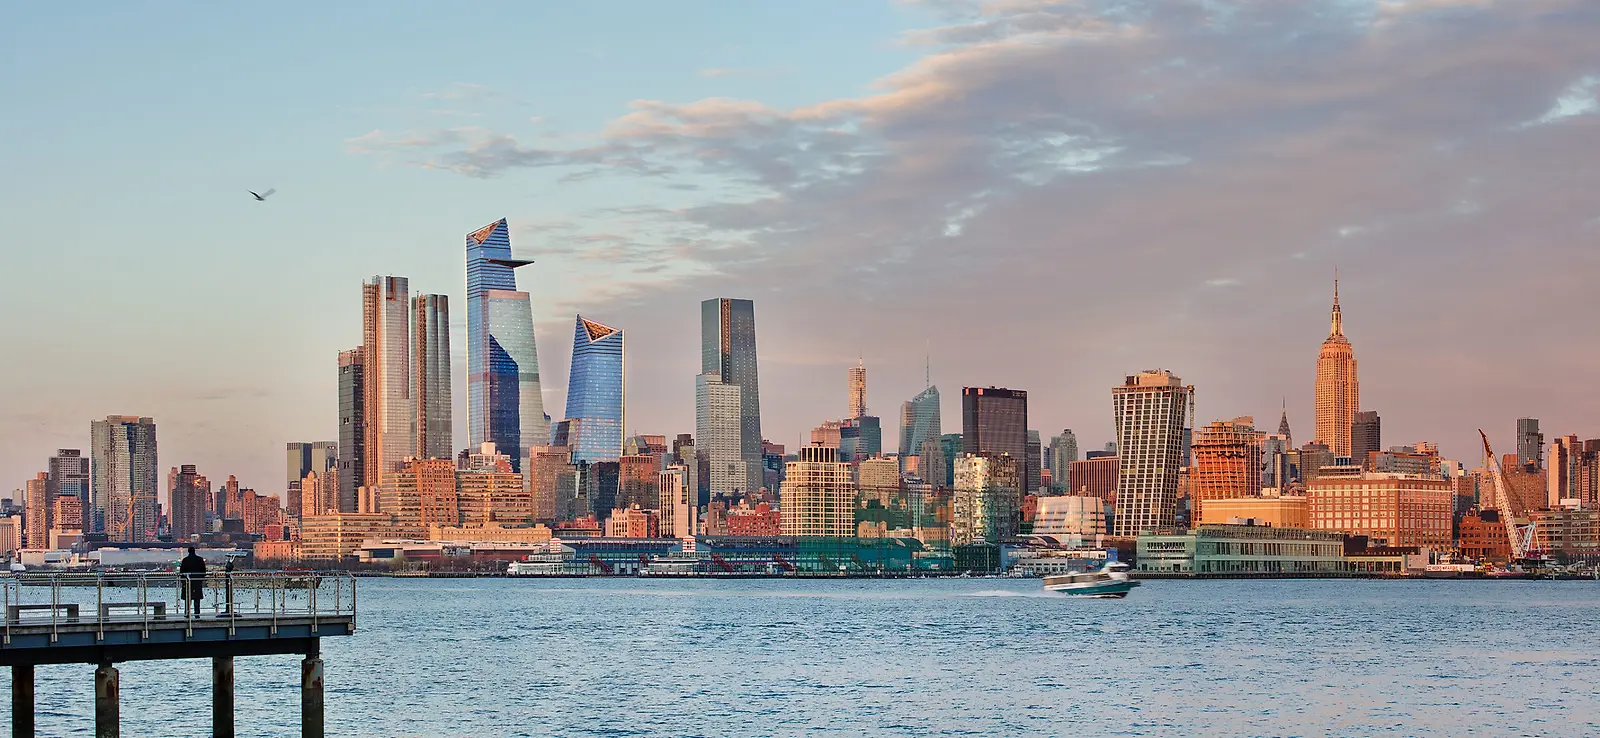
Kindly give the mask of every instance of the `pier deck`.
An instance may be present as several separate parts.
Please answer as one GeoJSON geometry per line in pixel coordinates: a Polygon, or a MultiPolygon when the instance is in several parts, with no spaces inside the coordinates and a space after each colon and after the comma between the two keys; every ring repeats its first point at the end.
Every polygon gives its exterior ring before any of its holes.
{"type": "Polygon", "coordinates": [[[96,736],[119,736],[119,677],[114,663],[162,659],[211,658],[213,662],[213,736],[233,736],[233,658],[241,656],[302,654],[302,735],[323,736],[323,666],[319,650],[321,637],[354,635],[356,622],[355,578],[343,573],[254,573],[208,574],[203,581],[205,595],[197,612],[186,612],[181,575],[169,573],[20,574],[3,578],[4,621],[0,644],[0,665],[12,667],[13,736],[34,736],[33,672],[36,665],[82,663],[96,665],[96,736]]]}

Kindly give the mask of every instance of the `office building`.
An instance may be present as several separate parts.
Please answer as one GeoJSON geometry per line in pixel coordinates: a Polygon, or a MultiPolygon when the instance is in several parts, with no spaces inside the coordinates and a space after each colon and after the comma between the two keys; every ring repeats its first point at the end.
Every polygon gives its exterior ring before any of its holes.
{"type": "Polygon", "coordinates": [[[880,418],[873,416],[859,416],[840,421],[838,426],[840,437],[838,446],[840,460],[849,463],[857,462],[882,455],[882,435],[880,418]]]}
{"type": "Polygon", "coordinates": [[[1427,546],[1439,549],[1450,548],[1453,538],[1453,484],[1447,480],[1416,475],[1365,472],[1354,476],[1322,476],[1308,483],[1306,496],[1312,528],[1368,537],[1373,545],[1404,546],[1427,546]]]}
{"type": "Polygon", "coordinates": [[[1018,534],[1021,519],[1022,485],[1020,470],[1026,464],[1020,460],[1005,454],[967,454],[956,460],[954,491],[951,512],[951,545],[968,545],[982,543],[993,545],[1018,534]]]}
{"type": "Polygon", "coordinates": [[[157,530],[157,499],[159,491],[156,426],[152,418],[114,415],[91,423],[91,503],[93,507],[94,532],[105,532],[110,540],[122,542],[155,540],[157,530]]]}
{"type": "Polygon", "coordinates": [[[54,504],[48,492],[49,476],[47,472],[39,472],[35,478],[27,480],[25,484],[23,505],[24,509],[24,521],[22,547],[30,549],[49,549],[48,537],[53,522],[54,504]]]}
{"type": "Polygon", "coordinates": [[[169,498],[170,504],[168,512],[171,534],[174,540],[184,540],[207,531],[205,515],[209,493],[209,483],[203,482],[204,478],[198,474],[196,465],[181,465],[170,478],[169,498]]]}
{"type": "Polygon", "coordinates": [[[1042,489],[1044,464],[1042,436],[1038,430],[1027,430],[1025,459],[1027,464],[1027,473],[1025,493],[1038,495],[1042,489]]]}
{"type": "Polygon", "coordinates": [[[1330,532],[1256,525],[1218,525],[1206,524],[1186,531],[1160,530],[1140,535],[1136,541],[1138,571],[1201,574],[1335,576],[1351,571],[1344,554],[1344,536],[1330,532]]]}
{"type": "Polygon", "coordinates": [[[1381,451],[1381,420],[1377,411],[1361,411],[1356,414],[1352,427],[1351,440],[1352,446],[1350,455],[1353,465],[1369,467],[1371,454],[1381,451]]]}
{"type": "Polygon", "coordinates": [[[1336,278],[1335,282],[1330,333],[1323,343],[1317,364],[1315,388],[1315,408],[1316,442],[1326,445],[1335,457],[1351,456],[1351,432],[1359,404],[1359,388],[1357,374],[1357,366],[1352,347],[1342,330],[1342,319],[1336,278]]]}
{"type": "Polygon", "coordinates": [[[1035,477],[1031,468],[1028,444],[1027,391],[992,387],[985,388],[963,387],[963,454],[1009,455],[1017,462],[1019,479],[1028,486],[1035,477]]]}
{"type": "Polygon", "coordinates": [[[412,382],[414,410],[415,457],[424,459],[451,458],[454,454],[454,438],[450,341],[450,318],[448,299],[445,295],[429,294],[412,298],[413,357],[412,382]]]}
{"type": "Polygon", "coordinates": [[[339,440],[338,473],[341,512],[355,512],[358,488],[366,485],[365,455],[366,451],[366,426],[364,372],[364,346],[339,352],[337,362],[339,440]]]}
{"type": "Polygon", "coordinates": [[[866,395],[866,370],[864,366],[864,361],[858,361],[858,366],[848,368],[848,381],[847,418],[856,418],[867,414],[866,395]]]}
{"type": "Polygon", "coordinates": [[[81,449],[58,449],[56,455],[51,457],[48,462],[49,485],[48,490],[51,498],[70,497],[78,501],[74,509],[78,511],[79,518],[71,520],[57,519],[57,526],[91,530],[90,479],[90,459],[82,454],[81,449]]]}
{"type": "Polygon", "coordinates": [[[944,444],[937,438],[924,440],[918,460],[918,475],[928,486],[930,490],[949,489],[951,484],[951,465],[947,462],[944,450],[944,444]]]}
{"type": "Polygon", "coordinates": [[[503,218],[467,235],[467,331],[469,446],[476,448],[489,441],[511,457],[514,470],[521,471],[521,461],[530,447],[550,443],[549,420],[544,411],[530,294],[517,290],[514,269],[533,262],[512,256],[507,223],[503,218]]]}
{"type": "Polygon", "coordinates": [[[286,489],[288,493],[286,503],[292,515],[299,515],[305,504],[302,500],[306,493],[303,487],[306,476],[315,472],[319,489],[310,493],[314,497],[319,493],[331,494],[336,502],[340,497],[340,486],[339,443],[331,441],[313,442],[290,442],[286,444],[286,489]]]}
{"type": "Polygon", "coordinates": [[[1052,489],[1057,494],[1071,494],[1075,491],[1070,476],[1071,464],[1078,460],[1078,444],[1075,435],[1071,429],[1064,429],[1061,434],[1051,438],[1048,451],[1052,476],[1052,489]]]}
{"type": "Polygon", "coordinates": [[[578,421],[576,437],[569,431],[566,443],[573,449],[574,459],[580,462],[616,461],[622,453],[623,435],[626,422],[625,399],[625,347],[623,331],[580,316],[576,316],[565,418],[578,421]]]}
{"type": "Polygon", "coordinates": [[[700,483],[706,495],[733,495],[738,491],[757,489],[762,480],[759,457],[753,461],[744,456],[742,434],[744,412],[741,407],[745,392],[738,386],[724,382],[720,374],[701,374],[696,377],[696,427],[694,447],[702,474],[700,483]]]}
{"type": "Polygon", "coordinates": [[[527,485],[533,499],[535,520],[546,522],[571,519],[577,516],[570,508],[576,495],[577,472],[571,461],[571,448],[566,446],[535,446],[530,449],[529,460],[524,473],[527,479],[527,485]]]}
{"type": "MultiPolygon", "coordinates": [[[[899,451],[902,458],[922,453],[925,443],[931,440],[936,441],[941,434],[941,410],[939,390],[930,384],[924,391],[902,405],[901,420],[901,433],[899,451]]],[[[921,470],[925,476],[926,470],[921,470]]]]}
{"type": "Polygon", "coordinates": [[[1202,514],[1194,517],[1197,525],[1228,524],[1240,521],[1249,521],[1253,524],[1283,528],[1306,529],[1311,527],[1307,498],[1299,495],[1287,496],[1272,496],[1246,497],[1210,500],[1204,505],[1202,514]]]}
{"type": "Polygon", "coordinates": [[[1583,496],[1581,480],[1582,474],[1583,446],[1575,435],[1569,435],[1554,438],[1549,447],[1549,454],[1547,462],[1547,497],[1546,506],[1552,509],[1559,509],[1568,505],[1576,505],[1581,504],[1583,496]]]}
{"type": "Polygon", "coordinates": [[[614,503],[615,509],[628,509],[634,507],[655,509],[659,495],[657,487],[660,470],[660,457],[652,454],[640,454],[618,458],[618,493],[614,503]]]}
{"type": "Polygon", "coordinates": [[[1282,434],[1268,434],[1260,440],[1262,459],[1261,482],[1263,488],[1287,489],[1298,480],[1293,462],[1293,450],[1289,437],[1282,434]]]}
{"type": "Polygon", "coordinates": [[[1191,518],[1197,520],[1204,520],[1204,507],[1209,501],[1258,496],[1261,491],[1262,448],[1258,443],[1252,417],[1246,416],[1226,421],[1215,421],[1201,428],[1194,435],[1194,464],[1190,471],[1193,488],[1191,503],[1191,518]]]}
{"type": "Polygon", "coordinates": [[[1067,537],[1074,536],[1089,538],[1108,533],[1105,503],[1100,498],[1076,496],[1048,496],[1039,498],[1032,530],[1033,534],[1038,535],[1067,537]]]}
{"type": "Polygon", "coordinates": [[[673,464],[658,473],[657,484],[658,499],[656,507],[659,512],[660,535],[677,538],[685,538],[695,535],[697,522],[695,493],[689,482],[688,466],[681,464],[673,464]]]}
{"type": "Polygon", "coordinates": [[[363,283],[363,372],[364,408],[366,418],[364,460],[366,468],[362,485],[376,487],[387,474],[398,471],[415,450],[411,377],[408,282],[404,277],[374,276],[363,283]]]}
{"type": "Polygon", "coordinates": [[[1115,506],[1118,501],[1118,457],[1094,450],[1086,460],[1069,462],[1069,474],[1073,488],[1069,493],[1076,496],[1093,496],[1115,506]]]}
{"type": "Polygon", "coordinates": [[[701,376],[707,380],[697,379],[697,400],[702,395],[701,386],[713,380],[725,389],[716,390],[716,402],[697,403],[696,443],[701,453],[725,453],[719,450],[729,439],[723,438],[707,439],[700,428],[732,429],[742,467],[734,467],[731,460],[723,464],[712,464],[711,492],[716,493],[732,484],[732,489],[758,489],[762,483],[761,448],[762,440],[755,324],[753,302],[747,299],[713,298],[701,303],[701,376]],[[736,419],[707,417],[705,413],[724,413],[737,412],[736,419]],[[731,402],[724,396],[730,387],[737,393],[737,402],[731,402]],[[743,472],[743,480],[730,476],[735,472],[743,472]]]}
{"type": "Polygon", "coordinates": [[[812,445],[800,449],[799,459],[786,464],[785,478],[780,493],[781,528],[783,535],[801,537],[855,537],[855,492],[850,465],[838,461],[836,450],[820,445],[812,445]]]}
{"type": "Polygon", "coordinates": [[[1517,419],[1517,465],[1538,470],[1543,468],[1544,435],[1540,430],[1539,418],[1524,418],[1517,419]]]}
{"type": "Polygon", "coordinates": [[[1165,370],[1150,370],[1125,377],[1124,385],[1112,388],[1118,454],[1117,506],[1114,523],[1115,535],[1132,538],[1147,529],[1170,528],[1176,523],[1179,472],[1182,464],[1182,433],[1193,398],[1193,386],[1184,386],[1178,377],[1165,370]]]}

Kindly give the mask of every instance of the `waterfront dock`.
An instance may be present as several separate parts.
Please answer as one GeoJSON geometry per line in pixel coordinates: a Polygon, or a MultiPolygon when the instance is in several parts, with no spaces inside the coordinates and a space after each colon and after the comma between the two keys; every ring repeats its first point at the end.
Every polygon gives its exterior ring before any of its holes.
{"type": "Polygon", "coordinates": [[[178,573],[23,573],[3,578],[5,616],[0,661],[12,670],[12,736],[30,738],[36,734],[34,667],[47,664],[94,664],[96,737],[115,738],[120,735],[120,684],[117,662],[201,658],[212,659],[213,737],[230,738],[234,735],[234,661],[235,657],[283,654],[301,654],[301,735],[322,738],[324,734],[322,637],[354,635],[356,622],[355,578],[347,573],[248,573],[214,574],[205,577],[203,607],[198,615],[186,614],[178,573]]]}

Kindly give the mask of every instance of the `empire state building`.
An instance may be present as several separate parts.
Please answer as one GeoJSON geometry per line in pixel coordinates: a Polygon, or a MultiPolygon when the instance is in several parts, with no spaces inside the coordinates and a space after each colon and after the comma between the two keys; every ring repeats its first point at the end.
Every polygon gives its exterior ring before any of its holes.
{"type": "Polygon", "coordinates": [[[1342,332],[1342,318],[1338,295],[1338,280],[1335,279],[1330,334],[1322,344],[1317,366],[1315,389],[1315,442],[1326,445],[1335,457],[1348,457],[1351,453],[1352,424],[1359,407],[1359,394],[1356,362],[1351,344],[1342,332]]]}

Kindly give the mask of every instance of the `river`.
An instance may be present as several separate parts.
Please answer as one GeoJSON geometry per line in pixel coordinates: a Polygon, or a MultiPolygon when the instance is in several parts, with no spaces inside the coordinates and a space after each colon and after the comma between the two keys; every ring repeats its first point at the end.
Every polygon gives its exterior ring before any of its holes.
{"type": "MultiPolygon", "coordinates": [[[[1125,600],[1081,600],[1042,593],[1037,580],[666,580],[600,579],[361,580],[358,634],[324,639],[330,736],[928,736],[1401,735],[1600,735],[1600,586],[1592,582],[1298,580],[1148,581],[1125,600]]],[[[209,736],[209,662],[122,663],[122,723],[126,736],[209,736]]],[[[237,660],[238,735],[284,736],[298,733],[298,657],[250,657],[237,660]]],[[[38,667],[39,735],[92,735],[93,668],[80,665],[38,667]]]]}

